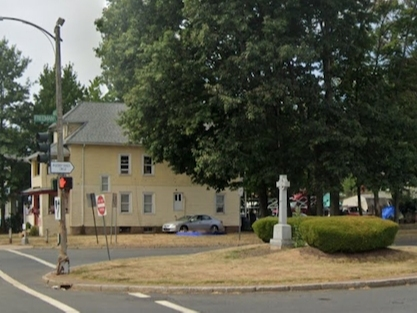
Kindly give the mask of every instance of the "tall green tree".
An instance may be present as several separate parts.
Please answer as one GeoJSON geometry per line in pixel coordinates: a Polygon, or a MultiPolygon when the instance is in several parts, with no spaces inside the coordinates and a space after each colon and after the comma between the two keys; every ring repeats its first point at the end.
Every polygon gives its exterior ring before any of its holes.
{"type": "Polygon", "coordinates": [[[1,227],[5,231],[5,206],[9,199],[10,194],[16,194],[30,184],[29,166],[18,166],[17,163],[22,161],[17,157],[24,155],[28,151],[29,135],[24,126],[27,123],[30,116],[32,107],[28,101],[30,82],[22,83],[21,80],[30,60],[22,56],[22,53],[13,46],[9,46],[7,39],[0,40],[0,170],[0,193],[1,227]]]}
{"type": "Polygon", "coordinates": [[[119,100],[114,96],[111,94],[113,93],[108,90],[106,91],[107,88],[104,82],[102,77],[95,77],[94,79],[89,81],[89,84],[85,90],[85,95],[84,100],[86,101],[97,102],[114,102],[119,100]]]}
{"type": "Polygon", "coordinates": [[[175,172],[189,174],[195,182],[220,189],[233,185],[236,177],[244,177],[244,185],[260,195],[264,215],[269,190],[273,189],[279,174],[288,174],[293,186],[312,188],[320,200],[324,191],[332,192],[332,214],[337,214],[342,181],[352,175],[359,188],[363,183],[376,190],[384,185],[396,190],[415,180],[415,106],[414,102],[415,70],[415,1],[330,1],[304,0],[279,2],[236,0],[227,2],[187,0],[159,1],[111,0],[102,17],[95,22],[103,40],[96,52],[101,59],[105,83],[130,107],[121,121],[133,142],[144,144],[156,161],[167,161],[175,172]]]}
{"type": "MultiPolygon", "coordinates": [[[[56,82],[55,67],[51,68],[47,65],[45,65],[41,74],[37,82],[39,84],[40,88],[39,92],[34,95],[34,114],[52,114],[56,109],[56,82]]],[[[62,74],[62,94],[63,112],[64,114],[76,105],[77,101],[83,100],[86,93],[85,87],[78,81],[78,78],[72,64],[68,64],[63,67],[62,74]]]]}

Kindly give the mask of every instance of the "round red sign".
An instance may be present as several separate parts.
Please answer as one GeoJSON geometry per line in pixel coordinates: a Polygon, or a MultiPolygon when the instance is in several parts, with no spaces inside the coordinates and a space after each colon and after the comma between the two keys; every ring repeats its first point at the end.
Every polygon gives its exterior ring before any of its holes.
{"type": "Polygon", "coordinates": [[[105,201],[104,202],[104,197],[100,196],[98,196],[97,199],[97,206],[101,206],[99,205],[103,206],[105,201]]]}
{"type": "Polygon", "coordinates": [[[99,195],[98,197],[97,195],[97,210],[99,215],[102,216],[106,215],[105,200],[103,196],[99,195]]]}

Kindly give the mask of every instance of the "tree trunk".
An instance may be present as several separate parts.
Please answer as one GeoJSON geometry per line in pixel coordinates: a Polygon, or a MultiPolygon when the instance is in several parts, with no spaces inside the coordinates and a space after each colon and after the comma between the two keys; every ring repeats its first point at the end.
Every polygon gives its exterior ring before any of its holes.
{"type": "Polygon", "coordinates": [[[320,189],[321,190],[316,190],[315,195],[316,193],[316,215],[319,216],[323,216],[324,212],[323,207],[323,194],[324,194],[322,190],[320,189]]]}
{"type": "Polygon", "coordinates": [[[374,210],[373,215],[381,217],[382,215],[382,208],[380,207],[379,200],[379,191],[377,190],[373,192],[374,196],[374,210]]]}
{"type": "Polygon", "coordinates": [[[362,210],[361,195],[361,184],[357,184],[357,193],[358,209],[359,215],[362,216],[363,214],[362,210]]]}
{"type": "Polygon", "coordinates": [[[269,215],[268,212],[267,206],[268,204],[268,197],[267,188],[265,184],[266,183],[262,183],[258,192],[259,204],[260,213],[260,217],[265,217],[269,215]]]}
{"type": "Polygon", "coordinates": [[[331,204],[330,211],[331,215],[334,216],[340,215],[340,206],[339,204],[340,200],[339,191],[331,191],[330,194],[330,200],[331,204]]]}
{"type": "Polygon", "coordinates": [[[397,190],[395,190],[392,195],[393,197],[393,205],[395,210],[394,211],[394,218],[395,222],[399,223],[399,218],[400,214],[399,207],[399,191],[397,190]]]}

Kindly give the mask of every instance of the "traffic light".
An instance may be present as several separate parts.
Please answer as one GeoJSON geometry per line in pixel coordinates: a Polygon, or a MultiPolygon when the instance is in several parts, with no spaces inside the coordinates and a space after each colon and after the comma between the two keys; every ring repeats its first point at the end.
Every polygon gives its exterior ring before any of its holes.
{"type": "Polygon", "coordinates": [[[36,134],[37,145],[37,149],[40,153],[37,157],[37,161],[40,163],[44,163],[49,164],[50,162],[50,144],[51,146],[50,134],[47,132],[40,132],[36,134]]]}
{"type": "Polygon", "coordinates": [[[59,180],[59,187],[60,189],[71,190],[73,187],[73,178],[71,177],[61,177],[59,180]]]}

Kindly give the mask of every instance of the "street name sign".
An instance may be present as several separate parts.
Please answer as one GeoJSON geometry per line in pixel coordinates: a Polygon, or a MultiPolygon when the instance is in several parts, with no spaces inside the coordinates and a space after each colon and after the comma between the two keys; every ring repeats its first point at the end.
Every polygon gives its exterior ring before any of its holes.
{"type": "Polygon", "coordinates": [[[34,115],[34,122],[37,123],[55,123],[56,121],[56,116],[54,115],[34,115]]]}
{"type": "Polygon", "coordinates": [[[72,172],[74,168],[73,164],[70,162],[51,162],[50,165],[50,172],[53,174],[68,174],[72,172]]]}

